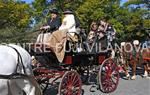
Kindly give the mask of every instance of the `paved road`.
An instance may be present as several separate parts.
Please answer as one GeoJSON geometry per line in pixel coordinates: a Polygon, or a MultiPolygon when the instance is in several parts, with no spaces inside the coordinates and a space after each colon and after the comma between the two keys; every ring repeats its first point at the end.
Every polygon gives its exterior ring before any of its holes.
{"type": "Polygon", "coordinates": [[[150,78],[144,79],[140,77],[142,76],[137,76],[137,79],[135,80],[128,80],[120,79],[119,85],[116,91],[112,93],[107,94],[100,92],[102,91],[96,90],[94,91],[96,92],[91,92],[88,90],[91,86],[90,85],[88,86],[84,85],[83,87],[85,91],[84,94],[85,95],[150,95],[150,78]]]}
{"type": "MultiPolygon", "coordinates": [[[[150,77],[146,79],[142,78],[141,76],[137,76],[137,79],[135,80],[129,80],[121,79],[120,77],[119,85],[116,91],[113,92],[108,94],[104,93],[103,93],[100,91],[96,89],[95,90],[94,88],[95,92],[90,92],[89,90],[91,86],[92,85],[83,85],[84,94],[82,95],[150,95],[150,77]]],[[[45,95],[56,95],[56,93],[57,91],[50,88],[45,95]]]]}

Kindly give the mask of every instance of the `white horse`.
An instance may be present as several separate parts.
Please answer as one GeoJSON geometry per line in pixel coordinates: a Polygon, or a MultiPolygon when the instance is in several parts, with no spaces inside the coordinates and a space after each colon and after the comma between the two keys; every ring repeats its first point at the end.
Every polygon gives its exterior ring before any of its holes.
{"type": "Polygon", "coordinates": [[[32,70],[31,65],[31,57],[27,51],[21,47],[16,45],[0,45],[0,95],[33,95],[42,95],[38,85],[34,79],[32,70]],[[26,76],[24,77],[23,78],[20,74],[20,78],[19,75],[17,73],[24,75],[26,76]],[[13,76],[9,76],[13,74],[16,74],[13,76]],[[14,77],[17,75],[18,75],[18,77],[14,77]]]}

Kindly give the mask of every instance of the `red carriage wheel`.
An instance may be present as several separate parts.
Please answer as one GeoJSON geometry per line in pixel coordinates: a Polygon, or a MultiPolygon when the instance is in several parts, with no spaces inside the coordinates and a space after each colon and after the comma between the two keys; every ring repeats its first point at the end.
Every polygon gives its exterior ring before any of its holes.
{"type": "Polygon", "coordinates": [[[69,71],[65,72],[65,74],[63,76],[61,81],[59,85],[58,91],[58,95],[81,95],[81,88],[82,84],[81,86],[81,81],[80,77],[78,73],[74,71],[69,71]]]}
{"type": "Polygon", "coordinates": [[[44,77],[39,76],[43,74],[44,73],[40,73],[39,70],[43,70],[45,68],[35,68],[33,71],[35,78],[35,79],[38,83],[39,84],[41,89],[44,94],[47,89],[49,84],[48,85],[49,79],[50,78],[44,77]]]}
{"type": "Polygon", "coordinates": [[[114,60],[110,58],[109,58],[105,60],[104,60],[101,66],[100,65],[100,69],[98,73],[99,81],[100,88],[102,92],[107,93],[109,93],[115,91],[118,85],[119,79],[119,73],[118,68],[116,64],[115,62],[114,64],[114,60]]]}

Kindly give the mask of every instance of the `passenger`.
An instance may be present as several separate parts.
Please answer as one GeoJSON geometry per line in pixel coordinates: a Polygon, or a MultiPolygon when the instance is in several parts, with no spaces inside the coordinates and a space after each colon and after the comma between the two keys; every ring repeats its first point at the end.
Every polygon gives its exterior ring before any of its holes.
{"type": "Polygon", "coordinates": [[[72,11],[68,10],[64,12],[63,11],[64,16],[65,16],[63,20],[62,24],[59,29],[60,31],[64,31],[64,30],[68,32],[67,35],[73,39],[74,41],[75,39],[74,40],[76,29],[76,24],[75,17],[72,11]]]}
{"type": "Polygon", "coordinates": [[[98,28],[97,22],[95,21],[94,20],[90,26],[90,31],[96,32],[98,28]]]}
{"type": "Polygon", "coordinates": [[[39,29],[44,31],[44,32],[40,34],[39,35],[36,42],[41,43],[45,43],[49,38],[52,32],[53,32],[59,29],[59,28],[61,24],[61,18],[59,16],[58,10],[56,9],[52,9],[54,10],[50,10],[51,16],[47,21],[47,23],[39,29]]]}
{"type": "Polygon", "coordinates": [[[104,37],[105,36],[108,25],[107,20],[105,19],[101,20],[100,20],[98,28],[98,34],[97,32],[98,38],[99,39],[100,39],[104,37]]]}
{"type": "Polygon", "coordinates": [[[95,21],[93,21],[90,26],[90,31],[88,35],[88,42],[90,43],[91,42],[92,44],[96,36],[97,28],[98,30],[97,22],[95,21]]]}

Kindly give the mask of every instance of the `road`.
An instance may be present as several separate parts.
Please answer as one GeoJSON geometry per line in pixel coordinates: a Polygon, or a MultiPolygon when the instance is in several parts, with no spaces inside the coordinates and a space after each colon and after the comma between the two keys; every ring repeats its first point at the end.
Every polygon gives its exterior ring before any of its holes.
{"type": "MultiPolygon", "coordinates": [[[[150,77],[146,78],[142,78],[142,77],[138,75],[136,79],[137,80],[127,80],[120,78],[118,88],[117,87],[116,91],[113,92],[108,94],[104,93],[103,93],[99,90],[97,90],[96,88],[92,89],[96,91],[94,92],[90,92],[89,90],[91,86],[92,85],[84,85],[82,86],[83,90],[83,95],[150,95],[150,77]]],[[[46,93],[45,95],[57,95],[56,92],[58,92],[50,88],[49,89],[46,93]]]]}
{"type": "Polygon", "coordinates": [[[119,84],[117,89],[115,89],[117,90],[113,92],[108,94],[102,93],[101,91],[97,90],[94,91],[96,92],[91,92],[88,90],[91,86],[90,85],[88,86],[84,85],[83,87],[84,91],[84,95],[150,95],[150,77],[146,79],[142,78],[141,76],[137,76],[137,79],[135,80],[125,80],[120,78],[119,84]]]}

